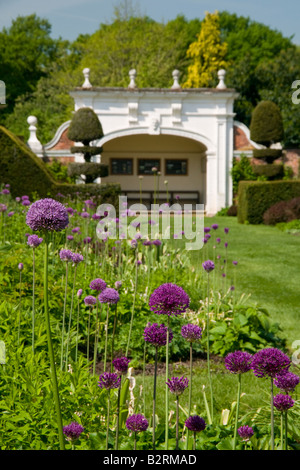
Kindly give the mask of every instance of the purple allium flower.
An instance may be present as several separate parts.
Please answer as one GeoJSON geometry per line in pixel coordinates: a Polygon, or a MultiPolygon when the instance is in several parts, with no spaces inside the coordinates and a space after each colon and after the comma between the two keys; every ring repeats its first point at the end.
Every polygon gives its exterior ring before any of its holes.
{"type": "Polygon", "coordinates": [[[268,377],[275,378],[279,374],[287,371],[290,366],[291,362],[288,356],[280,350],[276,348],[266,348],[261,350],[254,354],[252,362],[252,367],[254,374],[258,377],[268,377]]]}
{"type": "Polygon", "coordinates": [[[274,381],[275,386],[280,389],[285,391],[286,392],[293,392],[298,384],[299,384],[299,376],[291,372],[285,372],[287,373],[277,375],[274,381]]]}
{"type": "Polygon", "coordinates": [[[236,351],[232,353],[229,353],[225,358],[225,365],[226,369],[235,374],[243,373],[247,372],[251,370],[252,359],[252,355],[250,353],[241,351],[236,351]]]}
{"type": "Polygon", "coordinates": [[[71,230],[73,234],[74,233],[78,233],[80,230],[80,228],[79,227],[76,227],[71,230]]]}
{"type": "Polygon", "coordinates": [[[20,202],[21,200],[21,198],[19,197],[17,197],[15,198],[16,202],[20,202]]]}
{"type": "Polygon", "coordinates": [[[237,429],[239,435],[242,439],[242,440],[246,442],[250,440],[254,433],[252,427],[248,426],[249,425],[244,425],[237,429]]]}
{"type": "Polygon", "coordinates": [[[274,396],[273,401],[274,407],[280,411],[286,411],[290,408],[293,407],[295,402],[294,401],[290,395],[284,394],[278,394],[274,396]]]}
{"type": "Polygon", "coordinates": [[[59,255],[61,260],[64,261],[72,261],[73,255],[72,251],[68,249],[61,249],[59,255]]]}
{"type": "Polygon", "coordinates": [[[82,255],[78,253],[73,253],[72,256],[72,261],[74,264],[78,264],[84,260],[84,259],[82,255]]]}
{"type": "Polygon", "coordinates": [[[181,331],[182,337],[186,339],[187,341],[192,342],[198,341],[202,336],[202,330],[198,325],[192,324],[182,325],[181,331]]]}
{"type": "Polygon", "coordinates": [[[66,437],[67,440],[70,441],[74,441],[78,439],[83,431],[84,431],[84,429],[80,424],[76,422],[72,422],[72,423],[68,425],[63,427],[63,432],[66,437]]]}
{"type": "Polygon", "coordinates": [[[219,238],[216,238],[216,242],[219,243],[221,242],[221,238],[217,237],[219,238]]]}
{"type": "Polygon", "coordinates": [[[67,238],[68,241],[73,241],[74,239],[75,238],[71,235],[68,235],[67,238]]]}
{"type": "Polygon", "coordinates": [[[18,266],[18,268],[21,272],[24,268],[24,267],[23,263],[19,263],[18,266]]]}
{"type": "Polygon", "coordinates": [[[149,305],[151,310],[160,315],[162,314],[170,316],[176,316],[184,313],[189,306],[190,301],[189,297],[185,291],[181,287],[171,283],[166,283],[159,286],[151,295],[149,301],[149,305]]]}
{"type": "Polygon", "coordinates": [[[11,217],[16,213],[13,211],[9,211],[11,212],[8,212],[7,216],[10,217],[11,217]]]}
{"type": "Polygon", "coordinates": [[[97,300],[94,296],[90,295],[89,295],[85,297],[84,300],[85,305],[90,305],[88,306],[95,305],[97,301],[97,300]]]}
{"type": "Polygon", "coordinates": [[[173,377],[166,382],[166,383],[169,388],[170,392],[176,395],[177,396],[181,395],[185,390],[188,387],[189,379],[182,376],[183,377],[173,377]]]}
{"type": "Polygon", "coordinates": [[[6,195],[9,194],[10,194],[10,193],[9,189],[3,189],[2,192],[2,194],[6,195]]]}
{"type": "Polygon", "coordinates": [[[204,262],[203,261],[202,266],[207,273],[210,273],[215,267],[214,262],[210,260],[208,260],[204,262]]]}
{"type": "Polygon", "coordinates": [[[157,239],[152,241],[152,245],[159,246],[162,244],[161,240],[157,239]]]}
{"type": "Polygon", "coordinates": [[[236,261],[232,261],[233,265],[237,265],[239,263],[236,261]]]}
{"type": "Polygon", "coordinates": [[[225,248],[229,247],[228,246],[228,242],[225,242],[224,245],[225,248]]]}
{"type": "Polygon", "coordinates": [[[69,222],[68,214],[66,209],[61,203],[50,198],[46,198],[37,201],[32,204],[29,209],[26,215],[26,222],[29,227],[34,231],[59,231],[64,230],[67,226],[69,222]]]}
{"type": "Polygon", "coordinates": [[[90,244],[92,240],[92,238],[90,237],[86,237],[86,239],[85,237],[83,241],[84,243],[85,244],[90,244]]]}
{"type": "Polygon", "coordinates": [[[108,390],[119,388],[119,387],[121,383],[121,378],[118,374],[109,372],[104,372],[104,373],[100,375],[98,384],[100,388],[104,388],[108,390]]]}
{"type": "Polygon", "coordinates": [[[6,205],[1,203],[0,206],[0,212],[4,212],[7,211],[7,206],[6,205]]]}
{"type": "Polygon", "coordinates": [[[77,292],[77,296],[78,298],[81,297],[81,296],[83,292],[82,288],[81,290],[80,288],[77,292]]]}
{"type": "Polygon", "coordinates": [[[122,281],[116,281],[115,283],[115,287],[118,291],[122,286],[122,281]]]}
{"type": "Polygon", "coordinates": [[[126,421],[126,426],[129,431],[136,432],[141,432],[147,430],[149,424],[147,419],[141,414],[134,414],[130,416],[129,416],[126,421]]]}
{"type": "Polygon", "coordinates": [[[210,231],[210,227],[204,227],[204,233],[209,233],[210,231]]]}
{"type": "Polygon", "coordinates": [[[92,280],[89,287],[91,288],[89,289],[95,290],[101,292],[106,288],[106,282],[100,278],[95,278],[97,279],[92,280]]]}
{"type": "Polygon", "coordinates": [[[113,365],[117,372],[121,374],[126,373],[128,369],[128,364],[130,363],[130,359],[129,359],[126,357],[120,357],[122,358],[117,358],[113,360],[113,365]]]}
{"type": "Polygon", "coordinates": [[[224,229],[224,233],[227,234],[229,232],[229,228],[225,227],[224,229]]]}
{"type": "Polygon", "coordinates": [[[27,241],[27,243],[29,246],[34,248],[38,246],[43,242],[43,238],[41,238],[36,235],[29,235],[27,241]]]}
{"type": "Polygon", "coordinates": [[[219,225],[218,227],[218,224],[214,223],[216,224],[212,224],[211,228],[214,230],[218,229],[219,225]]]}
{"type": "Polygon", "coordinates": [[[90,216],[91,215],[87,212],[85,211],[81,213],[81,217],[85,218],[89,218],[90,216]]]}
{"type": "Polygon", "coordinates": [[[120,299],[119,294],[114,288],[105,288],[100,294],[98,297],[98,300],[102,303],[117,304],[119,300],[120,299]]]}
{"type": "Polygon", "coordinates": [[[197,415],[192,415],[194,416],[190,416],[185,422],[185,426],[191,431],[195,432],[199,432],[205,429],[206,425],[204,419],[197,415]]]}
{"type": "Polygon", "coordinates": [[[23,206],[28,206],[32,203],[30,201],[26,199],[27,200],[23,200],[22,203],[23,206]]]}
{"type": "MultiPolygon", "coordinates": [[[[144,330],[144,338],[146,342],[150,343],[154,346],[156,347],[165,346],[167,342],[167,329],[168,329],[164,324],[158,325],[157,323],[153,323],[151,326],[150,322],[144,330]]],[[[173,338],[173,334],[172,330],[169,329],[169,343],[171,342],[173,338]]]]}

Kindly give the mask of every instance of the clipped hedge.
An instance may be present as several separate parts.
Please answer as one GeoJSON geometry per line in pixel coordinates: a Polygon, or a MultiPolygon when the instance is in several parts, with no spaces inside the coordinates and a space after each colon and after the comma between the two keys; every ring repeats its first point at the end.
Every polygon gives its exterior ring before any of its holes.
{"type": "Polygon", "coordinates": [[[10,184],[11,193],[14,197],[25,195],[31,196],[36,194],[40,198],[47,197],[51,197],[55,198],[59,195],[69,196],[80,199],[86,199],[93,196],[97,203],[105,202],[110,203],[117,207],[118,203],[118,197],[121,193],[121,189],[119,184],[72,184],[59,183],[54,180],[43,160],[35,155],[26,144],[4,127],[0,126],[0,184],[10,184]]]}
{"type": "Polygon", "coordinates": [[[280,201],[286,201],[300,196],[300,180],[294,180],[290,181],[242,181],[239,183],[238,194],[238,222],[243,223],[247,222],[251,224],[259,224],[263,223],[263,214],[273,205],[280,201]]]}
{"type": "Polygon", "coordinates": [[[260,165],[254,165],[252,166],[254,174],[259,177],[263,176],[269,179],[279,179],[283,177],[284,175],[284,168],[283,164],[276,164],[268,163],[270,164],[260,165]]]}

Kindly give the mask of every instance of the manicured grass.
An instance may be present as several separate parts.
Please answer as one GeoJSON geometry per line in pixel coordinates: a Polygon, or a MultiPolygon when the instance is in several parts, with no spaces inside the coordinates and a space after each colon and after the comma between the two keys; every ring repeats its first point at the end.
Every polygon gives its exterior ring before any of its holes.
{"type": "MultiPolygon", "coordinates": [[[[215,217],[205,219],[205,226],[209,226],[213,223],[219,223],[218,235],[221,239],[221,243],[216,248],[216,255],[226,256],[223,242],[228,241],[227,255],[228,261],[227,279],[232,283],[234,270],[236,267],[236,296],[243,294],[241,293],[251,294],[250,300],[254,301],[268,310],[271,320],[280,324],[289,346],[295,341],[300,339],[300,288],[299,284],[300,276],[300,237],[285,233],[274,227],[262,225],[243,225],[238,223],[236,217],[215,217]],[[225,236],[223,228],[229,227],[229,233],[225,236]],[[235,268],[232,264],[232,259],[239,262],[235,268]]],[[[212,257],[212,249],[209,252],[212,257]]]]}

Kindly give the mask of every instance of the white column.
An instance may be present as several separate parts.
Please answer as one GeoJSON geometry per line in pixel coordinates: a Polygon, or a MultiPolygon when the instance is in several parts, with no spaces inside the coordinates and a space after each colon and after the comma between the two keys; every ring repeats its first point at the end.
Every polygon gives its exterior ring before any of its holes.
{"type": "Polygon", "coordinates": [[[206,204],[205,208],[206,212],[206,215],[214,215],[218,210],[218,205],[217,172],[217,155],[213,152],[206,152],[206,159],[207,160],[206,167],[206,204]]]}
{"type": "Polygon", "coordinates": [[[217,207],[217,211],[226,206],[226,190],[227,170],[227,166],[226,162],[227,158],[227,134],[226,117],[218,117],[217,120],[217,185],[217,200],[218,198],[217,207]]]}

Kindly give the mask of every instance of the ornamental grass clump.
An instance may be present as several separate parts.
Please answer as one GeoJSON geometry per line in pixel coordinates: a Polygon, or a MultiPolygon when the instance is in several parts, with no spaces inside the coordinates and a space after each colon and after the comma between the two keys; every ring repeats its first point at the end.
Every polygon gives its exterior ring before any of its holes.
{"type": "Polygon", "coordinates": [[[235,422],[233,446],[234,451],[236,447],[236,443],[238,427],[239,410],[241,391],[241,386],[242,374],[250,371],[252,367],[252,356],[250,353],[241,351],[237,351],[228,354],[225,359],[225,366],[228,371],[233,374],[238,374],[238,382],[237,401],[235,422]]]}
{"type": "Polygon", "coordinates": [[[158,352],[158,348],[167,345],[167,338],[170,344],[173,338],[173,333],[171,329],[169,329],[169,335],[168,332],[168,328],[164,324],[148,323],[147,327],[144,330],[144,336],[145,342],[150,344],[155,347],[155,360],[154,373],[153,396],[153,412],[152,419],[153,433],[152,438],[153,446],[153,450],[155,450],[155,438],[156,416],[156,400],[157,378],[157,374],[158,352]]]}
{"type": "MultiPolygon", "coordinates": [[[[169,379],[169,321],[170,317],[175,317],[184,313],[190,305],[190,298],[183,288],[173,283],[164,283],[154,290],[149,299],[149,304],[151,311],[152,311],[159,315],[166,315],[167,319],[167,329],[166,352],[166,384],[169,379]]],[[[165,448],[168,449],[168,413],[169,405],[168,386],[166,385],[165,393],[166,397],[165,404],[165,448]]]]}
{"type": "Polygon", "coordinates": [[[30,206],[26,215],[26,224],[33,230],[44,234],[45,245],[44,260],[44,308],[48,345],[48,351],[50,362],[50,367],[52,382],[58,425],[59,440],[61,450],[64,450],[64,442],[60,403],[57,380],[54,353],[53,349],[48,301],[48,261],[49,239],[49,232],[59,232],[63,230],[68,226],[69,220],[67,209],[59,202],[49,198],[45,198],[35,202],[30,206]]]}
{"type": "Polygon", "coordinates": [[[274,396],[273,389],[273,381],[279,374],[283,374],[287,372],[291,364],[290,358],[284,353],[280,350],[276,348],[266,348],[261,350],[254,354],[252,362],[252,368],[254,375],[260,378],[270,378],[271,382],[271,447],[274,451],[274,408],[273,397],[274,396]]]}

